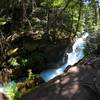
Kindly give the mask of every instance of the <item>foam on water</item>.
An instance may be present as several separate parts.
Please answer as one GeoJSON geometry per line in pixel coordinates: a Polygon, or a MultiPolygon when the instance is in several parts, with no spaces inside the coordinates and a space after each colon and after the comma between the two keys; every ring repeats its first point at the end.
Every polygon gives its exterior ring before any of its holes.
{"type": "Polygon", "coordinates": [[[86,32],[81,36],[81,37],[76,40],[72,47],[72,52],[71,53],[67,53],[68,57],[68,59],[66,63],[58,68],[54,69],[50,69],[42,72],[41,74],[40,72],[40,77],[46,82],[47,82],[52,79],[64,73],[64,71],[69,65],[73,65],[79,61],[84,57],[84,51],[83,51],[85,48],[86,42],[86,38],[87,38],[89,34],[86,32]]]}

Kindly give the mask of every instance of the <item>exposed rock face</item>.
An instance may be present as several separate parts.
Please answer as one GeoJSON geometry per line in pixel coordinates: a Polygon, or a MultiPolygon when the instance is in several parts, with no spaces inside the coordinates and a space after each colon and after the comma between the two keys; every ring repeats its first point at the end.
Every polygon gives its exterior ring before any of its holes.
{"type": "Polygon", "coordinates": [[[22,96],[21,99],[22,100],[100,100],[100,69],[98,65],[98,64],[100,61],[100,56],[96,57],[92,56],[90,57],[94,59],[90,59],[89,59],[85,61],[82,64],[82,62],[75,66],[70,67],[66,73],[65,74],[65,75],[60,76],[56,78],[52,81],[34,90],[30,93],[22,96]],[[90,65],[94,62],[92,61],[95,60],[95,64],[97,65],[96,68],[95,68],[90,65]],[[98,58],[98,60],[96,59],[94,58],[98,58]],[[90,63],[91,60],[91,64],[90,63]]]}
{"type": "Polygon", "coordinates": [[[88,65],[89,64],[95,68],[100,68],[100,55],[96,55],[98,56],[95,56],[91,58],[90,57],[90,61],[88,61],[88,65]]]}

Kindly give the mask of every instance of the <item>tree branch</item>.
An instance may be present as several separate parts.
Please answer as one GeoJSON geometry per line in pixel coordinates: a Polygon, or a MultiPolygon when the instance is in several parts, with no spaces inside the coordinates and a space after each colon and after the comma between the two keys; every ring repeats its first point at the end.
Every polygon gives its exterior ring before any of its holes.
{"type": "Polygon", "coordinates": [[[59,17],[65,10],[71,2],[73,0],[68,0],[68,1],[65,6],[59,13],[56,18],[55,18],[51,24],[51,26],[56,22],[59,17]]]}

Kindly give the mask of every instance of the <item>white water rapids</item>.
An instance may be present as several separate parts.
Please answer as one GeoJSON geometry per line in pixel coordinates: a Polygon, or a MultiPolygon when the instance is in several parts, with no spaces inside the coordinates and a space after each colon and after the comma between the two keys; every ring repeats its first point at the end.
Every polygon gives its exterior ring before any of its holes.
{"type": "MultiPolygon", "coordinates": [[[[40,77],[46,82],[50,81],[51,80],[59,75],[63,74],[65,69],[70,65],[73,65],[79,61],[84,57],[84,51],[83,50],[85,49],[86,43],[86,38],[87,38],[89,34],[86,32],[81,36],[81,37],[76,40],[72,47],[72,52],[71,53],[67,53],[68,57],[68,59],[66,63],[58,68],[54,69],[50,69],[42,72],[41,74],[40,72],[40,77]]],[[[5,93],[5,89],[3,85],[0,83],[0,91],[1,93],[5,93]]],[[[13,82],[12,80],[9,84],[11,84],[9,85],[13,84],[13,82]]]]}
{"type": "Polygon", "coordinates": [[[68,57],[68,59],[66,63],[58,68],[54,69],[50,69],[42,72],[40,73],[40,77],[46,82],[47,82],[52,79],[58,76],[59,75],[63,74],[65,69],[70,65],[71,66],[78,62],[79,61],[84,57],[84,51],[86,44],[86,40],[89,34],[86,32],[84,32],[84,33],[81,37],[76,40],[72,47],[72,52],[71,53],[67,53],[68,57]]]}

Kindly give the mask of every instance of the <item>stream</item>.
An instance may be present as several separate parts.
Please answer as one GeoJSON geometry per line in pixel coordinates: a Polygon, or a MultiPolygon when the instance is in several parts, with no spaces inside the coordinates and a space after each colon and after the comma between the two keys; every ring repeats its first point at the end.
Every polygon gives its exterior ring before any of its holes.
{"type": "Polygon", "coordinates": [[[83,33],[82,33],[81,37],[76,39],[76,40],[72,47],[72,52],[70,53],[66,53],[67,56],[68,54],[68,59],[65,64],[60,66],[60,67],[55,69],[51,69],[44,71],[40,73],[40,77],[46,82],[47,82],[62,74],[63,74],[65,69],[69,66],[71,66],[75,64],[79,61],[84,57],[84,50],[86,45],[86,41],[89,35],[89,33],[85,32],[83,33]]]}
{"type": "MultiPolygon", "coordinates": [[[[84,57],[84,51],[83,50],[85,49],[86,43],[86,39],[88,38],[89,34],[86,32],[85,31],[79,39],[78,37],[72,47],[72,52],[70,53],[66,53],[66,56],[68,56],[68,60],[63,62],[67,62],[65,64],[57,67],[58,68],[53,69],[49,69],[40,73],[40,77],[46,82],[47,82],[64,73],[64,71],[68,66],[72,66],[73,65],[79,61],[84,57]]],[[[12,81],[7,84],[11,84],[10,85],[12,84],[25,81],[27,79],[24,77],[18,80],[12,81]]],[[[5,94],[5,87],[4,87],[2,82],[0,82],[0,92],[5,94]]]]}

